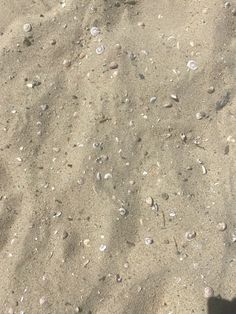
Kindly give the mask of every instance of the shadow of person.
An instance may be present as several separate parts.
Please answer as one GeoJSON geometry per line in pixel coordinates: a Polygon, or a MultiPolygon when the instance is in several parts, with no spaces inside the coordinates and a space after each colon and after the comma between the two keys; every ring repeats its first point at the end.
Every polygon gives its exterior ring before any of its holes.
{"type": "Polygon", "coordinates": [[[208,299],[208,314],[236,314],[236,298],[230,301],[223,299],[220,297],[213,297],[208,299]]]}

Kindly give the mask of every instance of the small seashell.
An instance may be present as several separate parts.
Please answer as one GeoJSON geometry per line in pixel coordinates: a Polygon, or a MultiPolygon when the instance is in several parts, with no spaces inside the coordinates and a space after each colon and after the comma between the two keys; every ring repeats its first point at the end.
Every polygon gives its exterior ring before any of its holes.
{"type": "Polygon", "coordinates": [[[188,60],[187,66],[189,69],[194,71],[198,69],[198,67],[196,61],[192,60],[190,60],[189,62],[188,60]]]}
{"type": "Polygon", "coordinates": [[[214,296],[214,292],[213,288],[209,287],[205,287],[204,290],[204,297],[208,299],[209,298],[213,297],[214,296]]]}
{"type": "Polygon", "coordinates": [[[207,91],[209,94],[213,94],[215,92],[215,88],[212,86],[210,86],[207,91]]]}
{"type": "Polygon", "coordinates": [[[154,96],[150,98],[150,103],[153,104],[156,102],[157,98],[157,97],[154,96]]]}
{"type": "Polygon", "coordinates": [[[190,241],[196,238],[196,232],[194,231],[188,231],[187,233],[186,231],[185,238],[189,241],[190,241]]]}
{"type": "Polygon", "coordinates": [[[127,214],[127,210],[125,208],[121,207],[120,209],[119,207],[119,212],[121,216],[125,216],[127,214]]]}
{"type": "Polygon", "coordinates": [[[63,61],[63,65],[66,67],[70,67],[71,65],[71,61],[66,59],[63,61]]]}
{"type": "Polygon", "coordinates": [[[200,112],[196,113],[196,119],[199,120],[200,120],[206,117],[206,113],[204,112],[200,112]]]}
{"type": "Polygon", "coordinates": [[[102,45],[96,48],[96,54],[100,55],[104,53],[105,49],[106,48],[102,45]]]}
{"type": "Polygon", "coordinates": [[[24,32],[30,32],[32,29],[32,25],[29,23],[27,23],[23,25],[23,28],[24,32]]]}
{"type": "Polygon", "coordinates": [[[177,95],[176,94],[172,94],[171,93],[170,98],[176,101],[177,102],[179,102],[179,99],[177,95]]]}
{"type": "Polygon", "coordinates": [[[104,175],[104,179],[107,179],[105,180],[112,178],[112,174],[108,173],[104,175]]]}
{"type": "Polygon", "coordinates": [[[42,110],[42,111],[46,111],[48,109],[48,105],[46,104],[44,104],[40,106],[42,110]]]}
{"type": "Polygon", "coordinates": [[[220,231],[225,231],[227,228],[227,224],[223,222],[221,222],[217,224],[217,229],[220,231]]]}
{"type": "Polygon", "coordinates": [[[153,242],[153,239],[148,237],[147,239],[146,237],[144,241],[146,245],[150,245],[153,244],[154,240],[153,242]]]}
{"type": "Polygon", "coordinates": [[[90,31],[91,35],[95,37],[99,35],[100,33],[100,29],[96,27],[92,27],[90,31]]]}
{"type": "Polygon", "coordinates": [[[153,198],[149,196],[150,197],[147,197],[145,201],[147,205],[152,206],[154,201],[153,202],[153,198]]]}
{"type": "Polygon", "coordinates": [[[46,302],[46,298],[45,297],[41,297],[39,301],[40,305],[42,305],[46,302]]]}
{"type": "Polygon", "coordinates": [[[203,175],[207,174],[207,170],[205,166],[203,164],[202,166],[201,164],[202,170],[203,175]]]}
{"type": "Polygon", "coordinates": [[[118,68],[118,64],[115,62],[111,62],[109,66],[110,69],[117,69],[118,68]]]}
{"type": "Polygon", "coordinates": [[[107,246],[103,244],[102,244],[99,249],[102,253],[103,252],[107,249],[107,246]]]}
{"type": "Polygon", "coordinates": [[[171,103],[167,103],[162,106],[165,108],[171,108],[172,106],[172,104],[171,103]]]}

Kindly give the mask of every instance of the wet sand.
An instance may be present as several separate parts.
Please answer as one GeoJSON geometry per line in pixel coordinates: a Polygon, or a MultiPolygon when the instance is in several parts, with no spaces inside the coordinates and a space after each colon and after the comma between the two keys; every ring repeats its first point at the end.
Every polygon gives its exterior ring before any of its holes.
{"type": "Polygon", "coordinates": [[[36,1],[16,0],[7,1],[0,0],[0,81],[1,89],[0,112],[0,312],[10,314],[62,314],[66,313],[107,314],[174,314],[207,313],[207,298],[214,294],[229,300],[235,297],[236,246],[236,162],[235,52],[236,0],[225,5],[223,1],[143,0],[132,1],[96,0],[36,1]]]}

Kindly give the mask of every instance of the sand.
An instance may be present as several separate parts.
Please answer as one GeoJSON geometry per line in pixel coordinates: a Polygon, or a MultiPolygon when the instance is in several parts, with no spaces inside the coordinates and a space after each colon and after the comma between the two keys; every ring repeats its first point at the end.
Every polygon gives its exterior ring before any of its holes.
{"type": "Polygon", "coordinates": [[[234,9],[236,1],[232,1],[230,6],[221,1],[147,0],[128,1],[100,0],[33,1],[21,0],[0,0],[0,81],[1,89],[0,112],[0,306],[0,313],[37,314],[91,313],[104,314],[174,314],[207,313],[207,292],[214,290],[214,294],[229,300],[235,296],[236,199],[236,169],[235,156],[236,152],[235,57],[236,50],[234,9]],[[97,27],[95,36],[91,35],[91,27],[97,27]],[[192,69],[186,66],[192,60],[192,69]]]}

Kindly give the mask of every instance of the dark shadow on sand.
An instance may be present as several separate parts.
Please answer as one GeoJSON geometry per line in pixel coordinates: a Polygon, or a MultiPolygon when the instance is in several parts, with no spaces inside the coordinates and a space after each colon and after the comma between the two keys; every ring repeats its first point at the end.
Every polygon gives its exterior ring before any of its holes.
{"type": "Polygon", "coordinates": [[[235,298],[231,301],[226,300],[221,298],[222,297],[213,297],[208,300],[208,314],[236,314],[236,298],[235,298]]]}

